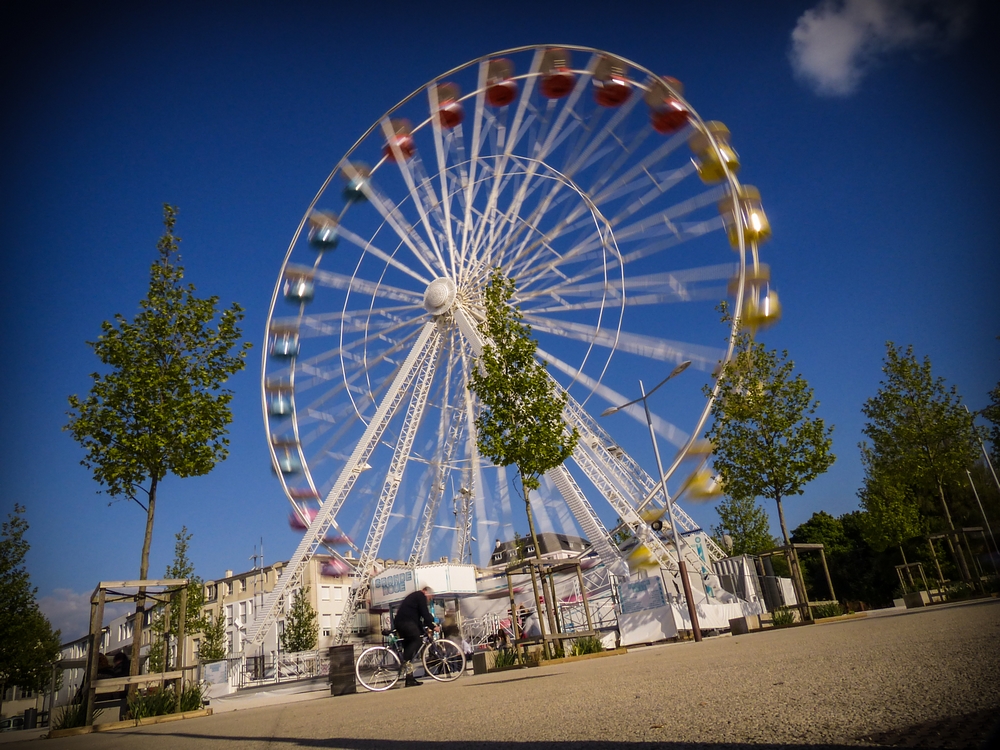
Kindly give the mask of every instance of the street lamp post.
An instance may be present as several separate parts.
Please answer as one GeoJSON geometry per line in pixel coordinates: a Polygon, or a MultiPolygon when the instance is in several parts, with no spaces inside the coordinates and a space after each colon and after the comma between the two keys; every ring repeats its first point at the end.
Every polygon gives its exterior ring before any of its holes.
{"type": "Polygon", "coordinates": [[[702,641],[702,636],[696,608],[693,598],[685,561],[682,555],[679,536],[672,510],[672,502],[666,487],[660,455],[647,399],[668,381],[685,370],[692,362],[685,361],[680,364],[647,394],[640,379],[639,384],[641,396],[627,403],[606,409],[600,416],[604,417],[613,414],[635,403],[642,402],[652,443],[659,476],[659,482],[665,501],[666,512],[669,517],[678,566],[678,572],[682,583],[692,627],[693,638],[697,642],[702,641]]]}

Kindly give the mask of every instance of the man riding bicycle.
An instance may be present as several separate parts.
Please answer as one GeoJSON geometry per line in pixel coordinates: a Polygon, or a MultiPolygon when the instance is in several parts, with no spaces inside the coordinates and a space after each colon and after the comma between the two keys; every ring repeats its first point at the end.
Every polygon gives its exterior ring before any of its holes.
{"type": "Polygon", "coordinates": [[[418,651],[423,639],[423,628],[427,627],[436,631],[440,628],[435,623],[427,605],[434,591],[428,585],[419,590],[412,592],[404,598],[395,616],[393,626],[403,643],[401,672],[406,671],[405,686],[418,686],[422,684],[413,674],[410,661],[418,651]]]}

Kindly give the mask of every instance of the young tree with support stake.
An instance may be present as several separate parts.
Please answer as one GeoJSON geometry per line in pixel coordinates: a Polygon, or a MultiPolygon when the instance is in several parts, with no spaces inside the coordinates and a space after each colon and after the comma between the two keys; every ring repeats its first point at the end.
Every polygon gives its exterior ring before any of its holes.
{"type": "MultiPolygon", "coordinates": [[[[818,405],[806,380],[793,372],[794,366],[787,353],[767,350],[746,331],[741,331],[736,342],[736,355],[720,372],[718,393],[712,407],[713,425],[705,435],[714,445],[713,461],[726,494],[735,498],[768,497],[776,502],[784,544],[791,549],[793,576],[802,597],[806,596],[795,550],[791,545],[781,500],[802,493],[805,485],[828,469],[836,458],[830,451],[832,427],[827,428],[821,418],[813,417],[818,405]]],[[[727,310],[723,307],[724,320],[729,318],[727,310]]]]}
{"type": "Polygon", "coordinates": [[[965,582],[972,579],[961,547],[954,544],[952,537],[955,529],[948,503],[948,494],[965,481],[965,470],[973,465],[979,449],[972,417],[963,407],[955,387],[946,388],[943,378],[933,378],[929,357],[918,362],[911,345],[905,350],[888,341],[883,371],[885,376],[876,395],[866,401],[861,409],[868,421],[862,431],[871,443],[862,446],[866,453],[867,469],[870,474],[890,480],[916,502],[921,502],[925,513],[933,512],[938,502],[947,532],[947,546],[965,582]]]}
{"type": "MultiPolygon", "coordinates": [[[[877,553],[892,547],[898,548],[904,565],[909,566],[902,543],[926,532],[926,522],[912,496],[908,496],[905,479],[891,474],[875,462],[871,449],[865,444],[861,443],[862,461],[865,471],[864,485],[858,492],[864,514],[861,528],[864,540],[877,553]]],[[[906,567],[908,578],[910,573],[906,567]]]]}
{"type": "MultiPolygon", "coordinates": [[[[103,321],[99,338],[90,344],[106,371],[92,373],[93,385],[87,397],[70,396],[69,422],[65,427],[87,452],[81,464],[92,470],[94,478],[108,495],[134,502],[147,513],[138,578],[147,578],[158,486],[169,472],[179,477],[203,476],[228,455],[227,425],[233,420],[229,404],[233,392],[222,387],[230,376],[243,369],[249,343],[240,343],[242,310],[237,303],[219,313],[217,309],[218,297],[196,298],[194,285],[183,285],[184,269],[179,263],[178,238],[174,234],[177,209],[164,203],[164,233],[157,245],[159,256],[151,267],[149,291],[133,321],[117,313],[112,321],[103,321]]],[[[132,674],[138,674],[141,625],[135,628],[131,666],[132,674]]],[[[141,622],[146,600],[142,590],[136,605],[137,624],[141,622]]]]}
{"type": "Polygon", "coordinates": [[[542,560],[530,505],[530,493],[540,487],[540,478],[545,472],[562,464],[572,453],[578,440],[577,429],[568,430],[563,417],[567,394],[558,393],[546,370],[547,363],[536,359],[537,342],[531,338],[531,327],[523,322],[518,306],[510,304],[516,290],[515,282],[505,277],[500,268],[493,271],[484,293],[485,319],[479,327],[484,341],[482,351],[470,376],[469,388],[475,393],[483,407],[475,421],[479,451],[499,466],[516,465],[536,559],[542,560]]]}

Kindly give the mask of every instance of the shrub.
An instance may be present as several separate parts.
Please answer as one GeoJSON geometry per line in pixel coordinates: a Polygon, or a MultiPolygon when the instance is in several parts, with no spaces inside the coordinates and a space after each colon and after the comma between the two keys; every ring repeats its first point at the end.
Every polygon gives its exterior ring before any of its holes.
{"type": "Polygon", "coordinates": [[[573,644],[571,654],[575,656],[602,652],[604,650],[601,641],[594,637],[587,637],[576,640],[573,644]]]}
{"type": "Polygon", "coordinates": [[[204,691],[203,686],[197,683],[191,682],[184,687],[181,694],[180,709],[181,712],[187,712],[201,709],[203,705],[204,695],[204,691]]]}
{"type": "Polygon", "coordinates": [[[518,655],[516,649],[506,648],[501,648],[496,652],[493,667],[497,669],[514,666],[519,663],[518,655]]]}
{"type": "Polygon", "coordinates": [[[831,602],[831,603],[819,605],[812,608],[814,618],[819,619],[839,616],[845,613],[839,602],[831,602]]]}
{"type": "Polygon", "coordinates": [[[976,590],[971,584],[964,582],[956,582],[947,587],[947,596],[949,600],[958,600],[968,598],[976,594],[976,590]]]}
{"type": "MultiPolygon", "coordinates": [[[[80,703],[75,703],[65,706],[62,710],[53,720],[51,724],[51,729],[58,730],[84,726],[86,719],[86,712],[84,704],[80,703]]],[[[95,709],[94,716],[95,721],[103,713],[103,709],[95,709]]]]}
{"type": "MultiPolygon", "coordinates": [[[[129,713],[132,719],[137,720],[149,717],[174,713],[177,708],[177,696],[174,686],[169,686],[164,688],[148,690],[145,694],[137,693],[129,699],[129,713]]],[[[203,695],[203,688],[198,683],[190,683],[182,689],[180,697],[180,712],[197,710],[202,707],[203,695]]]]}
{"type": "Polygon", "coordinates": [[[795,620],[794,613],[792,610],[786,607],[782,607],[775,610],[772,615],[772,624],[775,626],[781,626],[793,624],[795,620]]]}

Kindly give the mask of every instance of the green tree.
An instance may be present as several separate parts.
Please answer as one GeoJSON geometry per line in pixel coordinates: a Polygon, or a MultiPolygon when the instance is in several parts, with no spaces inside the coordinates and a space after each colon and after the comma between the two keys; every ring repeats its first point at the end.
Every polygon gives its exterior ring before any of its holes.
{"type": "MultiPolygon", "coordinates": [[[[787,497],[802,494],[805,484],[826,471],[836,458],[830,450],[832,427],[827,428],[822,419],[813,416],[819,403],[813,399],[813,390],[801,375],[793,373],[794,365],[786,352],[769,351],[745,330],[738,332],[735,349],[737,355],[721,369],[711,413],[715,421],[705,435],[714,445],[713,462],[727,496],[743,498],[766,497],[775,500],[785,547],[791,545],[781,501],[787,497]]],[[[790,550],[790,562],[801,599],[806,594],[795,549],[790,550]]],[[[723,320],[729,320],[728,309],[722,304],[723,320]]],[[[706,385],[705,392],[708,396],[713,390],[706,385]]]]}
{"type": "MultiPolygon", "coordinates": [[[[109,496],[134,501],[146,511],[146,523],[138,578],[147,579],[158,485],[169,472],[179,477],[203,476],[228,455],[227,425],[231,422],[231,391],[223,387],[229,377],[243,369],[249,343],[240,343],[242,310],[237,303],[218,314],[218,297],[198,298],[193,285],[184,285],[178,250],[179,238],[174,235],[177,209],[164,203],[164,233],[157,245],[159,256],[151,267],[149,291],[133,321],[117,313],[112,321],[103,321],[99,338],[90,343],[106,371],[92,373],[93,386],[87,397],[70,396],[69,422],[65,427],[87,452],[82,462],[109,496]]],[[[135,629],[131,670],[138,670],[141,627],[135,629]]],[[[135,609],[139,618],[146,604],[141,592],[135,609]]]]}
{"type": "Polygon", "coordinates": [[[755,498],[745,498],[725,497],[716,508],[720,521],[719,525],[712,527],[712,534],[721,546],[725,534],[729,536],[732,542],[730,554],[734,556],[745,555],[754,555],[773,549],[777,544],[770,532],[770,524],[766,511],[756,502],[755,498]]]}
{"type": "MultiPolygon", "coordinates": [[[[175,535],[175,549],[173,561],[167,566],[164,578],[169,579],[188,579],[186,603],[185,633],[187,638],[203,631],[206,625],[202,612],[204,601],[203,580],[195,574],[194,567],[188,555],[189,545],[193,535],[187,531],[186,526],[182,526],[182,530],[175,535]]],[[[176,635],[179,631],[180,613],[180,592],[175,592],[170,596],[169,629],[161,607],[154,615],[151,624],[150,671],[161,671],[170,665],[165,663],[167,654],[165,632],[176,635]]]]}
{"type": "MultiPolygon", "coordinates": [[[[821,418],[813,417],[819,402],[813,400],[813,391],[801,375],[793,375],[794,364],[785,352],[768,351],[745,331],[738,335],[735,357],[723,367],[719,376],[718,393],[711,410],[714,421],[706,436],[714,445],[713,462],[725,491],[731,497],[747,498],[766,497],[776,502],[784,544],[790,543],[782,505],[783,498],[801,494],[805,485],[828,469],[836,458],[830,451],[832,427],[827,428],[821,418]]],[[[706,395],[712,391],[706,386],[706,395]]]]}
{"type": "MultiPolygon", "coordinates": [[[[284,629],[280,636],[281,647],[287,652],[295,652],[312,650],[316,647],[318,640],[318,633],[317,614],[309,600],[309,586],[304,586],[296,591],[293,597],[290,609],[286,617],[284,629]]],[[[345,612],[343,616],[349,616],[345,612]]]]}
{"type": "Polygon", "coordinates": [[[989,392],[990,400],[989,405],[985,408],[981,412],[985,418],[991,422],[991,426],[989,432],[989,437],[991,444],[991,454],[994,467],[1000,465],[1000,381],[997,386],[989,392]]]}
{"type": "Polygon", "coordinates": [[[60,642],[60,630],[53,631],[49,622],[38,608],[36,600],[37,588],[30,585],[30,576],[25,566],[25,559],[30,546],[25,537],[29,526],[24,517],[25,507],[15,504],[0,532],[0,709],[6,688],[14,686],[35,690],[45,689],[52,674],[48,665],[58,657],[60,642]]]}
{"type": "Polygon", "coordinates": [[[908,563],[903,546],[904,542],[925,532],[926,522],[916,501],[908,493],[905,477],[891,475],[890,466],[881,465],[876,461],[870,448],[861,444],[862,461],[865,471],[864,485],[858,492],[864,514],[862,533],[866,542],[878,553],[890,548],[898,548],[904,564],[908,563]]]}
{"type": "MultiPolygon", "coordinates": [[[[978,448],[972,416],[963,408],[956,389],[946,387],[944,380],[933,376],[929,358],[918,361],[911,346],[904,350],[887,341],[883,371],[885,375],[876,394],[865,402],[861,410],[867,419],[863,432],[870,442],[862,445],[865,456],[867,474],[884,483],[875,496],[892,503],[889,512],[897,511],[908,497],[920,503],[923,514],[939,516],[944,530],[955,530],[947,496],[963,486],[967,480],[965,471],[973,465],[978,448]]],[[[964,580],[971,579],[964,556],[948,536],[947,544],[964,580]]]]}
{"type": "MultiPolygon", "coordinates": [[[[886,605],[891,602],[898,580],[891,560],[867,544],[862,534],[866,513],[855,511],[836,518],[820,510],[791,532],[791,537],[794,543],[823,544],[831,580],[838,599],[853,605],[886,605]]],[[[807,580],[817,599],[825,599],[828,595],[824,569],[818,553],[811,553],[800,561],[807,580]]]]}
{"type": "Polygon", "coordinates": [[[199,649],[198,657],[203,662],[222,660],[227,656],[226,639],[226,622],[225,615],[220,611],[219,615],[214,619],[206,615],[203,636],[199,649]]]}
{"type": "Polygon", "coordinates": [[[546,369],[548,363],[535,359],[537,343],[531,336],[531,327],[523,323],[519,307],[509,304],[516,291],[515,282],[506,278],[498,267],[493,272],[484,293],[485,319],[479,329],[484,340],[482,350],[470,377],[469,387],[481,402],[482,408],[476,419],[477,443],[480,452],[499,466],[516,465],[536,556],[541,556],[530,508],[530,492],[539,488],[541,474],[560,465],[572,454],[578,439],[577,430],[568,430],[563,415],[567,394],[558,392],[546,369]]]}

